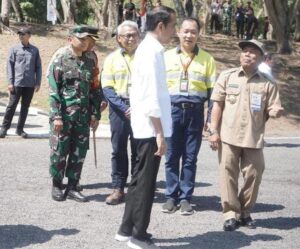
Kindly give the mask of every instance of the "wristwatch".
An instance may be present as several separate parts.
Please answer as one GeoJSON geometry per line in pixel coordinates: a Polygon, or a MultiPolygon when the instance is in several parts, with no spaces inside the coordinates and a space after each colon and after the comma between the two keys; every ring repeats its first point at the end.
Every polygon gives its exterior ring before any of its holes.
{"type": "Polygon", "coordinates": [[[211,136],[215,134],[219,134],[218,130],[214,129],[210,129],[208,130],[209,136],[211,136]]]}

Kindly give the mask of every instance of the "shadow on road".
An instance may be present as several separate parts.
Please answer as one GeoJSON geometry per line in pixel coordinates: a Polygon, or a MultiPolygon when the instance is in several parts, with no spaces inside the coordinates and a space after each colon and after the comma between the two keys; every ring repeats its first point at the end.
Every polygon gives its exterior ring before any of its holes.
{"type": "Polygon", "coordinates": [[[187,237],[172,239],[156,239],[155,241],[160,242],[160,248],[171,249],[171,248],[190,249],[200,248],[211,249],[222,249],[226,248],[235,249],[242,248],[248,246],[250,246],[252,242],[257,241],[274,241],[281,240],[282,237],[275,235],[265,234],[247,235],[242,232],[238,231],[232,232],[224,232],[218,231],[220,232],[209,232],[193,237],[187,237]],[[164,245],[164,243],[169,244],[173,245],[164,245]]]}
{"type": "Polygon", "coordinates": [[[26,247],[35,244],[41,244],[46,242],[50,240],[54,235],[58,235],[67,236],[74,235],[80,232],[79,230],[75,229],[66,229],[64,228],[56,230],[51,230],[49,231],[36,226],[30,225],[0,225],[0,242],[1,248],[9,249],[26,247]]]}
{"type": "Polygon", "coordinates": [[[261,203],[257,203],[254,208],[253,211],[254,212],[271,212],[279,210],[283,210],[285,207],[286,206],[275,204],[261,203]]]}
{"type": "Polygon", "coordinates": [[[289,230],[297,228],[300,228],[300,217],[275,217],[277,218],[258,219],[256,219],[256,223],[258,227],[261,227],[270,229],[289,230]]]}
{"type": "Polygon", "coordinates": [[[300,147],[300,144],[283,143],[267,143],[266,142],[265,147],[280,147],[295,148],[300,147]]]}

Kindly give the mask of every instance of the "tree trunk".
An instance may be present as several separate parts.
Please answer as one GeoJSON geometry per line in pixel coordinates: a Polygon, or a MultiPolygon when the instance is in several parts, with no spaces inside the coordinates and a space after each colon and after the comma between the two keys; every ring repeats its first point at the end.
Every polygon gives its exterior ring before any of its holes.
{"type": "Polygon", "coordinates": [[[75,23],[74,13],[72,3],[73,5],[73,0],[61,0],[62,10],[63,8],[64,19],[64,23],[74,25],[75,23]]]}
{"type": "Polygon", "coordinates": [[[177,17],[179,21],[179,25],[181,23],[185,16],[184,7],[183,9],[182,1],[178,0],[173,0],[176,12],[177,12],[178,17],[177,17]]]}
{"type": "Polygon", "coordinates": [[[300,0],[297,0],[296,4],[295,5],[295,30],[294,39],[296,42],[300,42],[300,0]]]}
{"type": "Polygon", "coordinates": [[[194,3],[194,8],[193,13],[194,11],[194,17],[199,18],[200,9],[202,8],[203,4],[201,1],[197,0],[195,0],[194,3]]]}
{"type": "Polygon", "coordinates": [[[201,34],[206,35],[208,28],[210,18],[211,14],[211,8],[210,8],[212,1],[210,0],[206,0],[204,3],[204,9],[202,21],[203,26],[201,30],[201,34]]]}
{"type": "Polygon", "coordinates": [[[289,41],[289,12],[288,5],[287,1],[275,0],[265,0],[265,3],[268,10],[269,14],[270,21],[273,26],[276,37],[276,40],[278,48],[278,52],[282,54],[290,54],[292,51],[291,45],[289,41]]]}
{"type": "Polygon", "coordinates": [[[96,0],[92,0],[88,1],[88,2],[90,6],[93,10],[96,16],[96,20],[98,28],[100,28],[104,26],[103,23],[103,18],[102,11],[100,6],[96,0]]]}
{"type": "Polygon", "coordinates": [[[117,0],[110,0],[108,6],[108,32],[110,35],[114,33],[116,29],[118,24],[118,11],[119,1],[117,0]]]}
{"type": "Polygon", "coordinates": [[[24,17],[23,12],[20,6],[20,4],[18,0],[11,0],[12,6],[16,14],[17,20],[19,22],[24,22],[24,17]]]}
{"type": "Polygon", "coordinates": [[[2,0],[1,11],[1,17],[3,25],[7,26],[8,28],[9,26],[9,16],[11,4],[11,0],[2,0]]]}

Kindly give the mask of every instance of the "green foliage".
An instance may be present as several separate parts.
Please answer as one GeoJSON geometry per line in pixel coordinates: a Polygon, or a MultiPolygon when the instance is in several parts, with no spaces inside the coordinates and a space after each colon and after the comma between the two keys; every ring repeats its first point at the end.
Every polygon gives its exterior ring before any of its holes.
{"type": "Polygon", "coordinates": [[[33,0],[20,0],[20,5],[23,11],[25,18],[29,19],[33,21],[40,22],[44,23],[46,21],[47,9],[47,1],[33,0]]]}

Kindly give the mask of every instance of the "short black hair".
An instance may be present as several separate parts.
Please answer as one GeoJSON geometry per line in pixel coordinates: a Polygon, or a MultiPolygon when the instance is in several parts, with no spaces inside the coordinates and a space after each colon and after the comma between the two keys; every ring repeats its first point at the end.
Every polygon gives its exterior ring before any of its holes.
{"type": "Polygon", "coordinates": [[[196,23],[197,25],[198,32],[200,32],[201,26],[199,19],[194,17],[187,17],[185,18],[184,18],[181,24],[181,25],[186,21],[192,21],[196,23]]]}
{"type": "Polygon", "coordinates": [[[175,10],[169,7],[165,6],[159,6],[148,12],[147,11],[146,23],[147,31],[154,31],[159,23],[162,22],[165,26],[170,22],[172,13],[173,14],[176,14],[175,10]]]}

